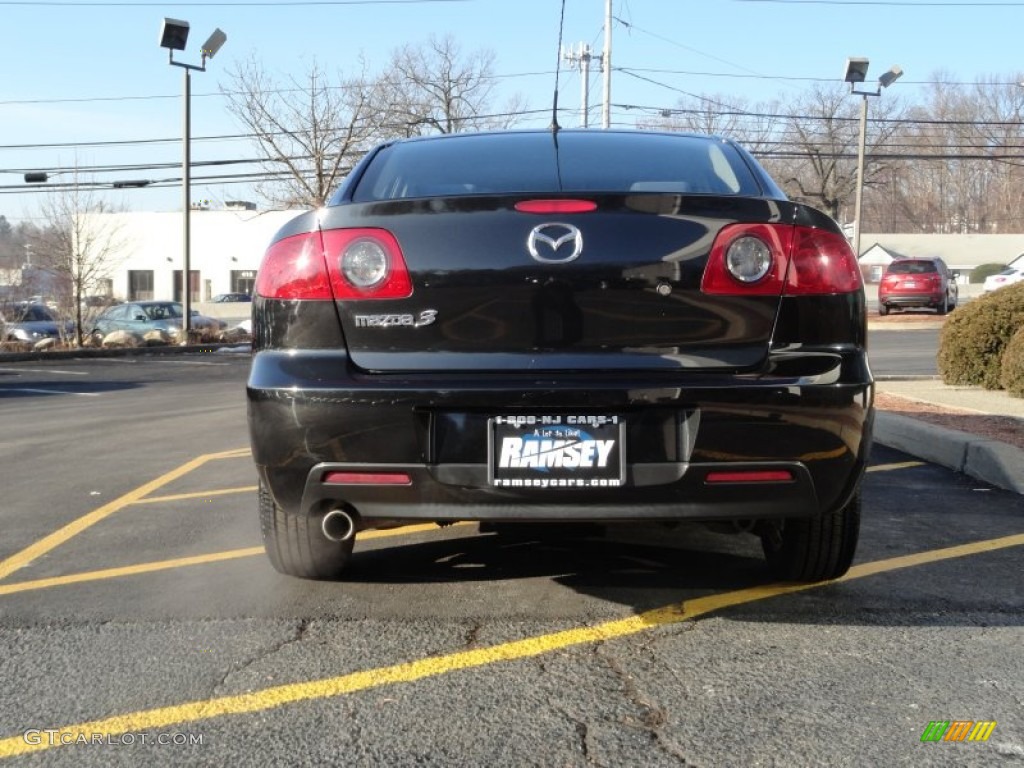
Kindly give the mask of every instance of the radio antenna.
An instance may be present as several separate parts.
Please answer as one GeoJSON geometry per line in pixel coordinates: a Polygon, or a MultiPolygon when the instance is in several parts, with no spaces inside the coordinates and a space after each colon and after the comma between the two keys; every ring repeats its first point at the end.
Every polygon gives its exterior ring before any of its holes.
{"type": "Polygon", "coordinates": [[[559,28],[554,92],[553,99],[552,122],[550,128],[555,136],[560,129],[557,118],[560,72],[560,67],[562,56],[562,46],[566,0],[562,0],[559,28]]]}

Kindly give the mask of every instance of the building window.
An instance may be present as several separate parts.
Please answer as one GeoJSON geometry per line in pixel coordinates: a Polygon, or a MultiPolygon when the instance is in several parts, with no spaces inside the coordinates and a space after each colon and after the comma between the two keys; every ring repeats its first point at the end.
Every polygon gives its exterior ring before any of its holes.
{"type": "Polygon", "coordinates": [[[256,276],[256,270],[232,270],[231,275],[231,292],[238,293],[244,293],[251,296],[253,292],[256,276]]]}
{"type": "Polygon", "coordinates": [[[128,270],[128,292],[127,299],[130,301],[151,300],[154,298],[153,291],[153,270],[128,270]]]}
{"type": "MultiPolygon", "coordinates": [[[[189,275],[190,303],[195,303],[199,302],[200,271],[196,270],[190,270],[189,275]]],[[[174,285],[174,293],[173,300],[179,302],[183,301],[182,282],[182,270],[175,270],[173,275],[174,285]]]]}

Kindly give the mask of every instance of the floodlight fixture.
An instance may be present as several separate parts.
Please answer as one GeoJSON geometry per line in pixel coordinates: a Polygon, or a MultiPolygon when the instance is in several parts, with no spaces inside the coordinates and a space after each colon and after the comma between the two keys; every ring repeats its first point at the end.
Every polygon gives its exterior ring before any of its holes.
{"type": "Polygon", "coordinates": [[[844,80],[852,85],[865,81],[869,65],[869,59],[861,57],[852,57],[847,59],[844,80]]]}
{"type": "MultiPolygon", "coordinates": [[[[212,59],[227,40],[227,35],[217,27],[201,47],[199,65],[174,60],[174,50],[185,50],[189,27],[188,21],[164,18],[160,37],[161,45],[169,50],[169,64],[184,69],[183,116],[182,205],[183,221],[183,246],[181,280],[183,312],[182,332],[183,344],[188,344],[191,328],[191,294],[190,211],[192,207],[191,190],[191,71],[206,71],[206,59],[212,59]]],[[[122,183],[124,187],[146,186],[141,180],[129,180],[122,183]]]]}
{"type": "Polygon", "coordinates": [[[189,32],[189,22],[165,17],[162,24],[160,38],[160,46],[168,49],[171,51],[185,49],[189,32]]]}
{"type": "Polygon", "coordinates": [[[860,95],[862,99],[860,114],[860,122],[856,178],[853,246],[856,257],[860,258],[860,248],[862,201],[863,196],[868,102],[868,96],[879,97],[884,88],[888,87],[903,75],[903,70],[895,65],[879,77],[875,90],[859,90],[856,86],[865,81],[869,65],[869,59],[861,57],[849,57],[846,63],[845,82],[849,83],[851,94],[860,95]]]}
{"type": "Polygon", "coordinates": [[[902,76],[903,72],[899,66],[895,65],[879,77],[879,86],[882,88],[886,88],[902,76]]]}
{"type": "Polygon", "coordinates": [[[203,57],[212,59],[226,41],[227,37],[225,33],[217,27],[200,49],[203,57]]]}

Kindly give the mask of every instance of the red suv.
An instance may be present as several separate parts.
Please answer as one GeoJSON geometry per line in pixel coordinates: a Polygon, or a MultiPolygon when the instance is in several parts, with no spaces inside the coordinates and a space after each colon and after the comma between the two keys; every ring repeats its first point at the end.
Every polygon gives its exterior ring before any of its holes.
{"type": "Polygon", "coordinates": [[[914,307],[934,308],[941,316],[956,307],[958,299],[958,288],[951,272],[941,258],[907,258],[895,260],[889,264],[879,286],[878,295],[878,310],[880,315],[887,315],[893,307],[909,308],[914,307]]]}

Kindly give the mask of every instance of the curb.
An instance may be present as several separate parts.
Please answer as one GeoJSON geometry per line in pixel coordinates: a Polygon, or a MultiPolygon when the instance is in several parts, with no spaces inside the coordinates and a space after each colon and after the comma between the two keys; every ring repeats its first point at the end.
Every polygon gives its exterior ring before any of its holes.
{"type": "Polygon", "coordinates": [[[874,438],[876,442],[905,452],[927,461],[944,466],[1000,488],[1024,495],[1024,451],[1008,444],[923,422],[906,416],[876,411],[874,426],[874,438]]]}

